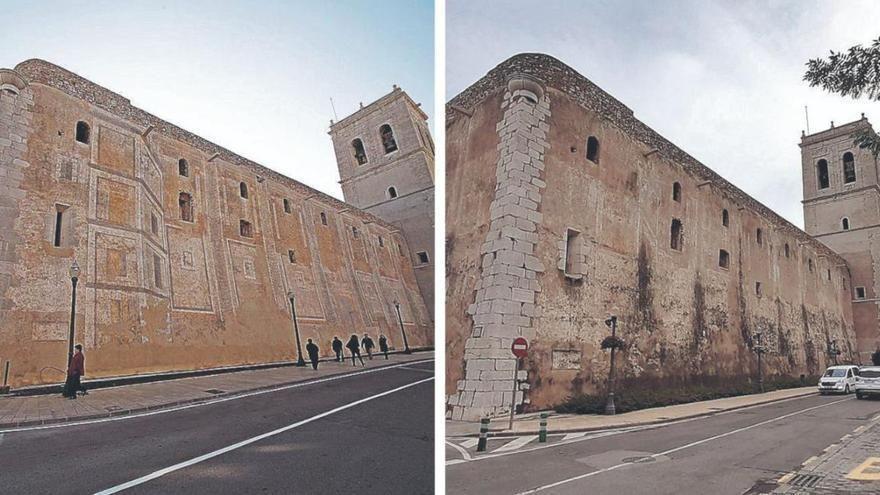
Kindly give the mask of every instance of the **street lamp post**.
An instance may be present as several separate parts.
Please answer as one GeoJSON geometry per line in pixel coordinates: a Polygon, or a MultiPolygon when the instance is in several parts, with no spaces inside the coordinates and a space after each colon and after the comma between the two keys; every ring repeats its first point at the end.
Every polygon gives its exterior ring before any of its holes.
{"type": "MultiPolygon", "coordinates": [[[[612,346],[610,352],[610,365],[608,389],[608,396],[605,408],[605,414],[610,415],[616,414],[616,406],[614,401],[615,391],[615,356],[616,346],[612,346]]],[[[612,339],[616,338],[617,316],[612,316],[605,320],[605,324],[611,328],[612,332],[612,339]]]]}
{"type": "Polygon", "coordinates": [[[762,333],[757,331],[754,336],[755,343],[754,347],[754,351],[757,355],[758,375],[758,379],[759,389],[762,394],[764,391],[763,373],[762,364],[762,356],[765,351],[764,347],[761,343],[762,333]]]}
{"type": "Polygon", "coordinates": [[[288,298],[290,302],[292,315],[293,324],[297,349],[297,360],[295,366],[302,367],[306,366],[303,356],[300,337],[297,320],[295,302],[295,295],[293,291],[289,291],[288,294],[288,298]]]}
{"type": "Polygon", "coordinates": [[[400,308],[400,303],[395,300],[393,304],[394,304],[396,311],[397,316],[405,347],[404,352],[406,354],[411,354],[412,352],[409,347],[407,337],[404,326],[402,320],[400,308]]]}
{"type": "Polygon", "coordinates": [[[69,338],[67,366],[69,367],[72,360],[73,354],[75,334],[75,322],[76,300],[76,292],[80,269],[75,259],[69,269],[69,275],[71,279],[72,285],[71,312],[69,326],[69,338]]]}

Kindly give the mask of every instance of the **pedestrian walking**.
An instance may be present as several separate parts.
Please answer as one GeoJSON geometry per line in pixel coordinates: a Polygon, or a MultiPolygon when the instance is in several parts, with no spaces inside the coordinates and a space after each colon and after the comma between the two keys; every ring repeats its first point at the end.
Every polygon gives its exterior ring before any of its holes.
{"type": "Polygon", "coordinates": [[[380,351],[384,354],[386,361],[388,358],[388,353],[389,349],[387,339],[384,335],[380,335],[379,340],[379,347],[380,351]]]}
{"type": "Polygon", "coordinates": [[[372,350],[374,347],[374,342],[369,335],[365,333],[363,338],[361,344],[366,351],[370,360],[372,360],[372,350]]]}
{"type": "Polygon", "coordinates": [[[332,348],[335,353],[337,362],[344,362],[343,349],[343,344],[336,335],[332,342],[332,348]]]}
{"type": "Polygon", "coordinates": [[[306,349],[308,354],[314,370],[317,370],[318,366],[319,354],[319,349],[317,345],[313,343],[312,339],[308,339],[307,342],[306,349]]]}
{"type": "Polygon", "coordinates": [[[356,334],[352,334],[346,346],[349,350],[351,354],[352,358],[352,362],[353,366],[356,366],[355,357],[359,359],[362,365],[365,366],[365,363],[361,355],[360,350],[360,345],[356,334]]]}
{"type": "Polygon", "coordinates": [[[84,374],[84,357],[81,343],[75,346],[76,351],[73,355],[67,371],[67,378],[64,389],[63,396],[69,399],[76,399],[77,392],[82,391],[85,396],[86,391],[81,382],[81,378],[84,374]]]}

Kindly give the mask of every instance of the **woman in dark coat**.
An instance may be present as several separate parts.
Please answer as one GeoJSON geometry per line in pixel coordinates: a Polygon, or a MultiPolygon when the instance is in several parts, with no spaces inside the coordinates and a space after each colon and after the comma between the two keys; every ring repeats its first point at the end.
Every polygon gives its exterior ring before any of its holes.
{"type": "Polygon", "coordinates": [[[365,363],[360,353],[360,346],[359,341],[357,335],[353,334],[348,342],[346,346],[351,353],[353,366],[356,366],[355,355],[360,361],[363,367],[365,363]]]}
{"type": "Polygon", "coordinates": [[[384,335],[380,335],[379,340],[379,345],[380,351],[384,354],[386,361],[388,358],[388,353],[389,349],[387,341],[387,339],[384,335]]]}

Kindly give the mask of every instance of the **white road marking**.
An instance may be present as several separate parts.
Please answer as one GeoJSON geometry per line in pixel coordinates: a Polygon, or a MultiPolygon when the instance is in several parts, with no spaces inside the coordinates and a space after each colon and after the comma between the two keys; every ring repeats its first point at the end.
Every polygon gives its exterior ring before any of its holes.
{"type": "MultiPolygon", "coordinates": [[[[654,459],[665,456],[690,448],[738,433],[813,410],[825,407],[849,400],[854,400],[850,398],[840,400],[800,410],[757,423],[683,445],[663,452],[652,454],[649,457],[654,459]]],[[[523,495],[535,493],[553,488],[576,481],[619,469],[634,464],[633,462],[625,462],[602,469],[594,471],[545,485],[537,487],[528,491],[520,492],[516,495],[523,495]]]]}
{"type": "Polygon", "coordinates": [[[571,433],[564,436],[561,441],[565,441],[583,437],[586,436],[587,432],[581,432],[577,433],[571,433]]]}
{"type": "Polygon", "coordinates": [[[339,380],[346,378],[382,371],[399,368],[415,364],[433,362],[434,358],[423,360],[415,361],[365,370],[342,375],[338,375],[310,381],[300,382],[280,387],[252,392],[174,407],[141,413],[89,420],[61,423],[46,425],[12,428],[0,430],[0,434],[28,431],[77,426],[132,419],[179,411],[199,407],[270,393],[322,383],[339,380]]]}
{"type": "MultiPolygon", "coordinates": [[[[761,403],[739,408],[726,410],[708,415],[697,416],[661,423],[651,424],[629,427],[620,427],[603,430],[595,430],[591,432],[587,432],[588,436],[573,439],[567,442],[561,441],[549,444],[531,446],[520,450],[500,453],[483,455],[471,458],[470,461],[479,461],[496,457],[521,454],[546,449],[553,448],[582,441],[586,441],[601,437],[651,429],[655,429],[736,413],[747,410],[816,396],[813,394],[782,399],[777,401],[761,403]]],[[[455,464],[459,464],[462,462],[447,463],[447,465],[455,464]]]]}
{"type": "Polygon", "coordinates": [[[147,482],[179,470],[202,462],[270,437],[286,432],[307,424],[367,402],[375,400],[400,391],[431,381],[435,377],[430,377],[358,400],[286,426],[239,442],[154,472],[142,477],[107,489],[96,493],[95,495],[110,495],[147,482]]]}
{"type": "Polygon", "coordinates": [[[507,443],[500,447],[494,450],[492,453],[509,451],[518,449],[526,445],[539,437],[536,435],[529,435],[527,436],[522,436],[512,441],[507,443]]]}
{"type": "Polygon", "coordinates": [[[463,448],[467,449],[472,448],[478,445],[479,439],[477,438],[470,438],[458,444],[463,448]]]}
{"type": "Polygon", "coordinates": [[[472,459],[469,453],[463,448],[448,440],[446,440],[445,443],[456,450],[462,455],[463,459],[457,460],[452,460],[446,461],[447,465],[456,463],[460,462],[464,462],[468,461],[472,459]]]}

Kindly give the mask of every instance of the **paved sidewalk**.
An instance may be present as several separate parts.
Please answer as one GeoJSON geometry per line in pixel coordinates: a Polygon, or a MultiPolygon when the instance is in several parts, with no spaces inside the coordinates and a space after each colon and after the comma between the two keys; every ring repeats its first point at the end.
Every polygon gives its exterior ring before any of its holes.
{"type": "Polygon", "coordinates": [[[74,400],[63,398],[59,394],[28,396],[14,396],[0,398],[0,429],[123,415],[205,401],[219,397],[230,396],[256,390],[269,389],[293,383],[336,375],[433,358],[434,352],[416,352],[412,354],[392,354],[388,360],[382,358],[366,359],[366,368],[360,366],[352,367],[350,359],[344,363],[323,360],[316,371],[309,366],[303,368],[291,366],[185,378],[97,389],[74,400]]]}
{"type": "Polygon", "coordinates": [[[869,424],[857,428],[853,433],[845,435],[839,443],[829,446],[822,455],[807,459],[799,470],[785,475],[779,480],[780,486],[770,493],[777,494],[804,495],[880,494],[880,420],[880,415],[873,418],[869,424]]]}
{"type": "MultiPolygon", "coordinates": [[[[797,397],[816,394],[817,390],[815,386],[810,386],[720,399],[641,410],[609,416],[593,415],[558,414],[551,412],[548,422],[548,433],[582,432],[654,424],[713,414],[720,412],[797,397]]],[[[493,418],[490,427],[490,435],[530,435],[537,434],[539,430],[539,412],[516,416],[512,430],[507,429],[508,418],[493,418]]],[[[479,421],[473,422],[446,420],[446,437],[478,436],[479,431],[479,421]]]]}

